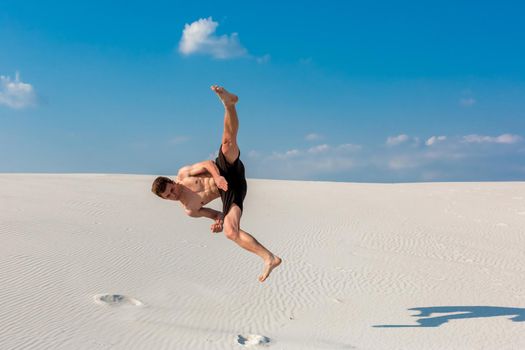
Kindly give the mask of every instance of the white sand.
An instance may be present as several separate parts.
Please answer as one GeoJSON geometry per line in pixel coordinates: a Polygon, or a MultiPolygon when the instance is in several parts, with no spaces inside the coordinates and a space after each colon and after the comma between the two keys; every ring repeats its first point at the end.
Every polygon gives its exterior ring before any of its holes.
{"type": "Polygon", "coordinates": [[[30,175],[0,174],[0,349],[260,349],[525,349],[525,182],[487,183],[367,184],[250,180],[242,226],[285,260],[263,285],[256,280],[262,268],[261,261],[221,235],[209,233],[209,220],[186,217],[177,203],[157,199],[149,190],[153,176],[109,175],[30,175]],[[429,308],[436,313],[414,318],[419,312],[410,308],[429,308]],[[426,326],[422,327],[376,327],[385,325],[426,326]]]}

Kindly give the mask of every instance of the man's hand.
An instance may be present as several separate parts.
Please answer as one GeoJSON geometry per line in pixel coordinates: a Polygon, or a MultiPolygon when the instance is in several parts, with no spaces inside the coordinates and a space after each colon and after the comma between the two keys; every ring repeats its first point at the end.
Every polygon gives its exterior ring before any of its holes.
{"type": "Polygon", "coordinates": [[[224,191],[227,191],[228,189],[228,184],[226,180],[223,176],[218,176],[215,180],[215,182],[218,188],[224,191]]]}
{"type": "Polygon", "coordinates": [[[223,224],[221,223],[215,223],[211,225],[211,231],[214,233],[218,233],[223,231],[223,224]]]}
{"type": "Polygon", "coordinates": [[[217,233],[222,232],[223,228],[223,223],[224,221],[223,216],[224,215],[220,214],[215,218],[215,222],[211,225],[211,230],[213,233],[217,233]]]}

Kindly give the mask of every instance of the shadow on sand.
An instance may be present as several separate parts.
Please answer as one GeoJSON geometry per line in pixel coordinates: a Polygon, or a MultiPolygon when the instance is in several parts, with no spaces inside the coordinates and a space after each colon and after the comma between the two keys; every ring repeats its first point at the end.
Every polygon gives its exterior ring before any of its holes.
{"type": "Polygon", "coordinates": [[[390,328],[413,327],[438,327],[450,320],[461,319],[484,318],[488,317],[511,316],[509,319],[514,322],[521,322],[525,321],[525,308],[519,308],[499,307],[491,306],[441,306],[439,307],[420,307],[408,309],[408,310],[419,311],[419,314],[412,316],[420,318],[416,321],[419,325],[378,325],[372,326],[378,328],[390,328]],[[432,317],[433,314],[442,314],[437,316],[432,317]]]}

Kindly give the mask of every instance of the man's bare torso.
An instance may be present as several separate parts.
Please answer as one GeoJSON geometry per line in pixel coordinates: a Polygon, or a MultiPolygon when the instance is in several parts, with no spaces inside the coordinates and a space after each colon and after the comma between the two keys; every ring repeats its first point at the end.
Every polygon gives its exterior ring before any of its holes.
{"type": "Polygon", "coordinates": [[[181,202],[187,210],[198,210],[208,203],[220,196],[217,186],[211,174],[207,173],[194,176],[189,176],[179,175],[176,182],[184,186],[180,198],[181,202]]]}

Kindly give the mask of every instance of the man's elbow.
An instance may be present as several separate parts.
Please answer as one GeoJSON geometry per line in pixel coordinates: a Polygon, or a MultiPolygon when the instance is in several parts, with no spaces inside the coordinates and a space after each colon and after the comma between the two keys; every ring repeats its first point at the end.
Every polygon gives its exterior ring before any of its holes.
{"type": "Polygon", "coordinates": [[[208,169],[212,168],[215,164],[212,160],[208,160],[203,163],[205,164],[203,164],[206,169],[208,169]]]}
{"type": "Polygon", "coordinates": [[[185,212],[188,216],[193,217],[199,217],[202,215],[200,215],[198,210],[192,210],[186,209],[185,212]]]}

